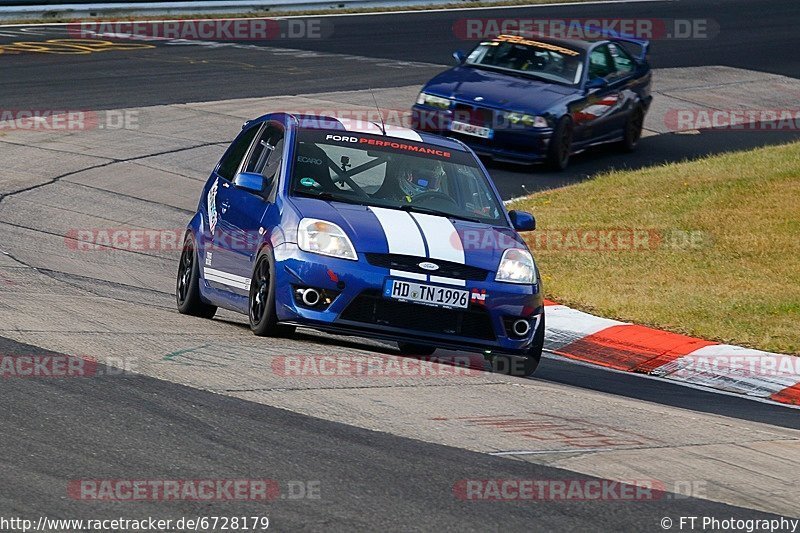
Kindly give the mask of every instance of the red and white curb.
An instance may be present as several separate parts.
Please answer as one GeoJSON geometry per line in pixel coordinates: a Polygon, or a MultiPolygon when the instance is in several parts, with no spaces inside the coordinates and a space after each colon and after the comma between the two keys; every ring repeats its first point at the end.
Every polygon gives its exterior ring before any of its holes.
{"type": "Polygon", "coordinates": [[[800,357],[778,354],[718,343],[591,315],[547,300],[545,349],[564,357],[617,370],[653,375],[662,378],[791,405],[800,405],[800,357]]]}

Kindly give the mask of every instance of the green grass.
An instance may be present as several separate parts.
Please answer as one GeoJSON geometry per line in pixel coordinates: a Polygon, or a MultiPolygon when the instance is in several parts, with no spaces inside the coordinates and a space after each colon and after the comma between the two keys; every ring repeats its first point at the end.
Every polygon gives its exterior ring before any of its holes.
{"type": "Polygon", "coordinates": [[[611,172],[579,184],[537,194],[514,202],[510,208],[529,210],[537,216],[538,231],[527,234],[543,276],[545,294],[552,300],[600,315],[714,340],[800,356],[800,142],[634,171],[611,172]],[[567,231],[608,229],[626,228],[651,232],[668,238],[637,251],[593,251],[577,246],[557,246],[542,237],[567,231]],[[691,234],[697,239],[692,245],[681,245],[684,238],[674,239],[691,234]]]}
{"type": "MultiPolygon", "coordinates": [[[[116,21],[133,20],[166,20],[199,19],[252,18],[277,17],[286,16],[342,14],[407,11],[426,11],[440,9],[515,6],[524,7],[559,2],[579,3],[598,0],[500,0],[496,1],[474,1],[452,2],[448,4],[387,7],[339,8],[319,9],[251,11],[240,13],[208,14],[167,15],[128,15],[112,14],[90,18],[95,21],[110,20],[116,21]]],[[[0,24],[62,23],[89,20],[85,17],[49,17],[45,16],[37,19],[12,19],[6,20],[0,19],[0,24]]],[[[53,12],[57,12],[57,6],[53,6],[53,12]]]]}

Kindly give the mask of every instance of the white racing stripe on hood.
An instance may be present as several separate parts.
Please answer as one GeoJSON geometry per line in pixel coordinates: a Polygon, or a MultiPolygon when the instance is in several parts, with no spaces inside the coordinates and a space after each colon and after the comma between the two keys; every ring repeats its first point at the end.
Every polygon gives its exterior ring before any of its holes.
{"type": "MultiPolygon", "coordinates": [[[[409,214],[399,210],[376,207],[368,207],[378,220],[384,232],[387,241],[389,253],[395,254],[425,257],[425,244],[416,224],[409,214]]],[[[404,277],[423,281],[427,281],[427,275],[397,270],[390,270],[390,275],[404,277]]]]}
{"type": "MultiPolygon", "coordinates": [[[[421,229],[428,246],[429,258],[435,260],[437,259],[461,264],[465,264],[465,256],[463,243],[454,225],[446,217],[417,213],[411,213],[421,229]]],[[[466,286],[466,281],[462,280],[431,275],[430,282],[466,286]]]]}

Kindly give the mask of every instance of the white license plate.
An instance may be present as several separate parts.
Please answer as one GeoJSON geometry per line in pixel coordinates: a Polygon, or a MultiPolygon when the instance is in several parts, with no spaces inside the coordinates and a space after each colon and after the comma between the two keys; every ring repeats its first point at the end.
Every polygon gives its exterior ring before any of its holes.
{"type": "Polygon", "coordinates": [[[384,296],[389,298],[423,304],[449,308],[467,308],[469,303],[469,291],[467,290],[435,286],[392,279],[388,279],[384,288],[384,296]]]}
{"type": "Polygon", "coordinates": [[[452,131],[464,134],[488,139],[492,137],[492,129],[489,128],[461,122],[453,121],[450,128],[452,131]]]}

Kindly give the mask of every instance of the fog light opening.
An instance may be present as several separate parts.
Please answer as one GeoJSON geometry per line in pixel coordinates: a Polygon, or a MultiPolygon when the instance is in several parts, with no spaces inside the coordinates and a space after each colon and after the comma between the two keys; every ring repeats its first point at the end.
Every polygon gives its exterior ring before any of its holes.
{"type": "Polygon", "coordinates": [[[301,299],[304,304],[310,307],[315,307],[320,303],[321,299],[321,295],[319,291],[313,288],[308,288],[304,289],[300,289],[301,293],[301,299]]]}
{"type": "Polygon", "coordinates": [[[520,337],[524,337],[528,335],[531,329],[530,322],[524,319],[519,319],[514,322],[512,328],[514,334],[520,337]]]}

